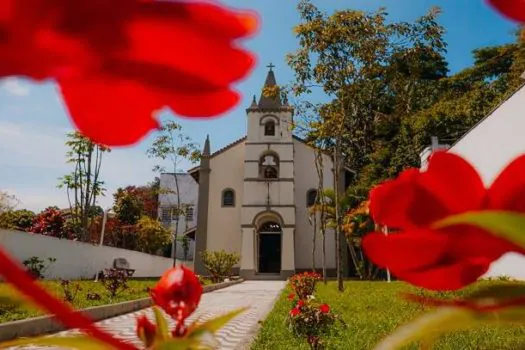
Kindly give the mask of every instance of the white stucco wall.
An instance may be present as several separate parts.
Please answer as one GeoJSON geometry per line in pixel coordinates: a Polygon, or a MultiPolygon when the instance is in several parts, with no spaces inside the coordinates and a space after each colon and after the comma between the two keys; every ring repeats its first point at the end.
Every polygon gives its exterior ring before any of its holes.
{"type": "Polygon", "coordinates": [[[231,252],[241,253],[241,213],[243,193],[244,165],[245,144],[242,142],[230,148],[226,151],[218,154],[210,159],[210,191],[209,196],[207,246],[207,250],[223,250],[231,252]],[[224,189],[233,189],[235,193],[235,207],[222,207],[222,193],[224,189]]]}
{"type": "MultiPolygon", "coordinates": [[[[187,221],[184,215],[179,218],[178,233],[179,236],[183,234],[186,230],[186,228],[192,228],[197,225],[198,209],[198,184],[191,175],[184,173],[177,173],[177,181],[179,186],[180,200],[182,204],[191,205],[193,209],[193,216],[192,220],[187,221]]],[[[159,195],[159,217],[161,217],[161,212],[163,207],[177,207],[177,202],[175,176],[171,173],[161,174],[160,181],[161,192],[159,195]]],[[[178,259],[184,259],[184,252],[180,241],[177,245],[177,250],[176,255],[178,259]]],[[[193,260],[193,257],[195,242],[191,239],[189,249],[188,260],[193,260]]],[[[172,217],[172,221],[164,224],[167,225],[174,233],[176,226],[176,221],[172,217]]]]}
{"type": "MultiPolygon", "coordinates": [[[[313,231],[313,227],[308,220],[308,211],[306,205],[306,199],[307,191],[311,189],[317,189],[318,185],[318,177],[315,165],[315,153],[313,149],[298,140],[294,140],[295,156],[295,196],[296,212],[295,253],[296,268],[301,269],[311,268],[312,264],[313,231]]],[[[326,260],[327,268],[335,268],[335,248],[334,235],[331,231],[326,234],[326,260]]],[[[323,155],[324,175],[324,188],[333,188],[333,165],[330,157],[323,155]]],[[[322,267],[322,238],[319,233],[316,238],[316,268],[322,267]]]]}
{"type": "Polygon", "coordinates": [[[12,231],[0,229],[0,245],[21,262],[34,256],[43,259],[50,257],[56,258],[56,262],[52,264],[45,274],[46,278],[78,279],[83,278],[94,278],[97,272],[107,268],[113,267],[114,258],[125,258],[130,264],[130,268],[135,269],[134,277],[159,277],[166,270],[172,266],[172,259],[160,257],[133,251],[72,241],[19,231],[12,231]]]}
{"type": "MultiPolygon", "coordinates": [[[[519,90],[484,120],[451,147],[450,152],[463,156],[475,166],[487,186],[491,184],[501,170],[512,160],[525,152],[525,86],[519,90]]],[[[507,254],[491,266],[487,276],[494,276],[505,275],[515,278],[525,280],[525,258],[514,254],[507,254]]]]}

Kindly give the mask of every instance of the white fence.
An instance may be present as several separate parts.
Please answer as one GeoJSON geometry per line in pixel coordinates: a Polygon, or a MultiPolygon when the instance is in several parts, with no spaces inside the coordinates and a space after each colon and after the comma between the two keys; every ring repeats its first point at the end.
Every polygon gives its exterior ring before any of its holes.
{"type": "Polygon", "coordinates": [[[172,266],[171,259],[123,249],[78,242],[19,231],[13,231],[0,229],[0,245],[20,261],[33,257],[37,257],[41,259],[52,258],[56,260],[45,273],[45,278],[54,279],[58,278],[69,279],[92,278],[101,270],[113,267],[113,261],[117,258],[124,258],[129,262],[130,268],[135,270],[133,277],[157,277],[172,266]]]}

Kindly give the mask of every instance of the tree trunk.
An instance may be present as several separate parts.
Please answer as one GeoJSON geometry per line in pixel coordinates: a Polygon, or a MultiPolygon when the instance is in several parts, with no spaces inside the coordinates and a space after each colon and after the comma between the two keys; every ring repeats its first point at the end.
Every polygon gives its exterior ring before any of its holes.
{"type": "Polygon", "coordinates": [[[313,223],[312,242],[312,271],[316,271],[316,266],[315,257],[316,249],[317,221],[317,213],[315,210],[313,213],[313,223]]]}
{"type": "Polygon", "coordinates": [[[176,171],[176,164],[174,164],[174,177],[176,189],[176,194],[177,204],[176,211],[175,230],[173,239],[172,252],[173,262],[173,266],[176,266],[177,258],[176,258],[178,234],[179,222],[179,220],[181,212],[180,193],[179,188],[178,177],[176,171]]]}
{"type": "Polygon", "coordinates": [[[341,293],[344,289],[342,275],[341,243],[340,238],[340,232],[341,234],[340,225],[341,221],[340,216],[340,183],[339,185],[340,179],[339,173],[340,168],[339,164],[340,158],[340,146],[341,138],[338,134],[336,137],[336,144],[334,150],[334,174],[335,210],[335,236],[336,258],[336,274],[338,285],[338,289],[341,293]]]}
{"type": "Polygon", "coordinates": [[[318,185],[317,192],[316,205],[320,205],[321,209],[320,216],[320,228],[322,243],[322,271],[323,281],[326,285],[327,281],[326,276],[326,241],[325,237],[326,231],[326,218],[325,209],[326,211],[324,192],[324,175],[323,154],[319,148],[315,154],[315,163],[318,176],[318,185]]]}

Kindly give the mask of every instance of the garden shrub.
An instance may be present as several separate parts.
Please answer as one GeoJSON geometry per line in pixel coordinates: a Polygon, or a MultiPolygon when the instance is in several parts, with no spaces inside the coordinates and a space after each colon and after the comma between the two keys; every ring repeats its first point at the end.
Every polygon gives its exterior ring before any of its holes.
{"type": "Polygon", "coordinates": [[[83,290],[78,282],[73,282],[69,280],[62,280],[61,278],[60,283],[64,296],[65,301],[70,303],[74,302],[79,291],[83,290]]]}
{"type": "Polygon", "coordinates": [[[102,275],[101,281],[103,285],[107,291],[110,297],[112,298],[116,297],[118,293],[124,290],[129,289],[127,283],[131,274],[126,270],[114,268],[109,268],[111,269],[106,269],[102,275]]]}
{"type": "Polygon", "coordinates": [[[225,278],[232,276],[232,270],[233,266],[240,262],[240,255],[236,253],[229,253],[222,250],[220,251],[204,251],[200,254],[205,268],[210,272],[212,283],[217,283],[221,281],[225,278]]]}
{"type": "Polygon", "coordinates": [[[294,275],[290,279],[290,283],[293,290],[297,296],[301,300],[305,300],[309,296],[313,295],[315,290],[316,283],[322,278],[318,273],[314,272],[305,272],[303,273],[294,275]]]}
{"type": "Polygon", "coordinates": [[[332,313],[329,306],[326,304],[319,304],[315,302],[313,297],[311,296],[304,300],[300,298],[297,302],[294,298],[290,298],[295,306],[290,311],[287,321],[290,328],[297,336],[305,338],[307,342],[312,350],[318,350],[323,348],[323,343],[321,337],[329,332],[330,328],[338,317],[332,313]]]}
{"type": "Polygon", "coordinates": [[[34,278],[40,279],[44,277],[45,272],[56,260],[56,258],[49,257],[46,259],[41,259],[35,256],[30,258],[23,261],[23,264],[34,278]]]}

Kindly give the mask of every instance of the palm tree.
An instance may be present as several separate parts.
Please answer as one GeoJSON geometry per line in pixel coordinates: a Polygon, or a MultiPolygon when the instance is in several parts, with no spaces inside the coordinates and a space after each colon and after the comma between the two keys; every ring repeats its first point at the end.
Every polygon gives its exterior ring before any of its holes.
{"type": "MultiPolygon", "coordinates": [[[[346,241],[355,270],[362,279],[374,279],[379,272],[377,268],[370,263],[363,253],[361,246],[361,239],[364,234],[373,230],[373,223],[368,214],[368,201],[362,201],[366,198],[357,195],[349,188],[343,195],[339,197],[339,203],[341,210],[344,214],[340,224],[340,229],[345,235],[346,241]]],[[[325,220],[325,227],[335,231],[336,225],[335,190],[326,188],[323,192],[323,200],[319,201],[308,209],[311,216],[317,213],[322,213],[325,220]]]]}

